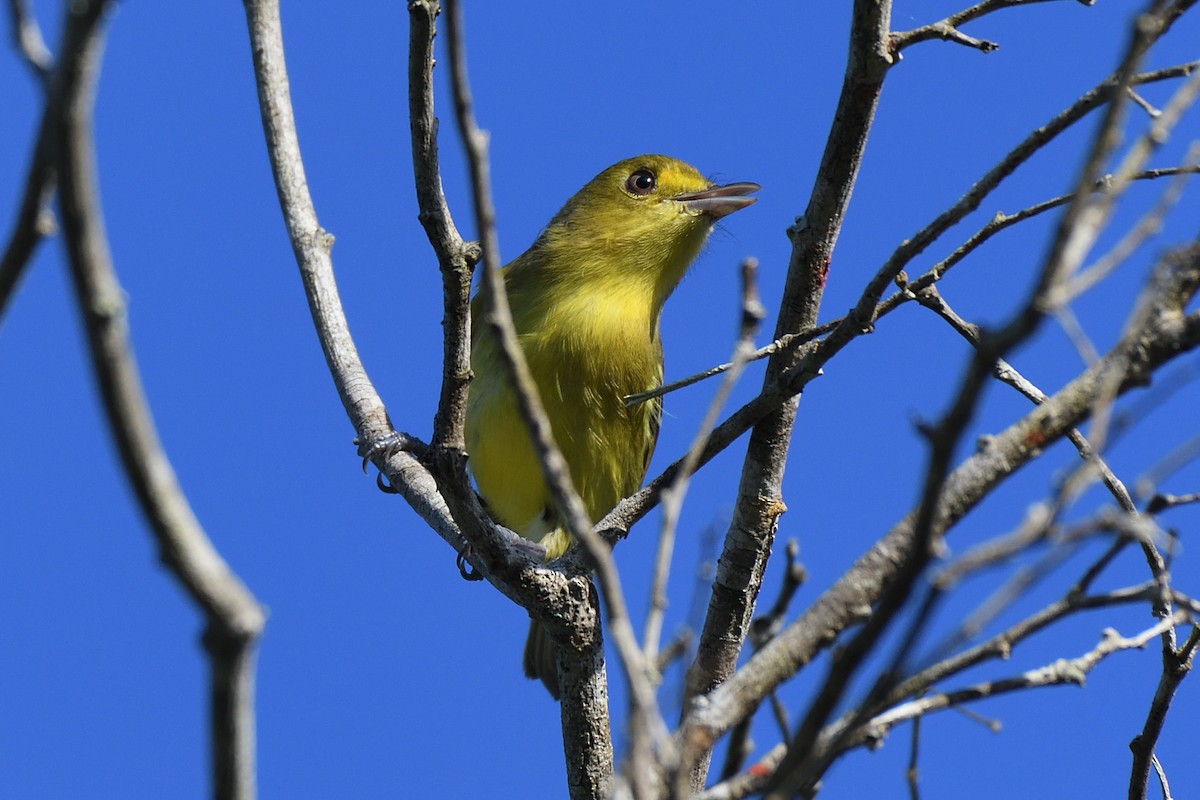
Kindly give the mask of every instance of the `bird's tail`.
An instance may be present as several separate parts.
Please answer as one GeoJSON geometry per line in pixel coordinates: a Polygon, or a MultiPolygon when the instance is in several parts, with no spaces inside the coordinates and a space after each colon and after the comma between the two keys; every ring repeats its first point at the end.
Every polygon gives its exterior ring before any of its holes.
{"type": "Polygon", "coordinates": [[[524,651],[523,662],[525,675],[529,678],[540,680],[555,700],[559,700],[561,695],[558,673],[557,656],[557,648],[543,627],[537,622],[531,620],[529,632],[524,651]]]}

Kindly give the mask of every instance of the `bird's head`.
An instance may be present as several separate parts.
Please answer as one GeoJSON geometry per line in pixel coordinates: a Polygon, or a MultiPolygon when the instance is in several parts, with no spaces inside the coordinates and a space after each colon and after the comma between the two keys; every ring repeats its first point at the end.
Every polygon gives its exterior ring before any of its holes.
{"type": "Polygon", "coordinates": [[[542,244],[559,251],[570,248],[575,257],[570,259],[602,281],[646,278],[654,289],[655,305],[660,307],[698,253],[716,220],[755,202],[755,198],[747,196],[761,187],[749,182],[715,185],[687,163],[663,155],[645,155],[625,160],[602,171],[570,199],[549,224],[542,237],[542,244]]]}

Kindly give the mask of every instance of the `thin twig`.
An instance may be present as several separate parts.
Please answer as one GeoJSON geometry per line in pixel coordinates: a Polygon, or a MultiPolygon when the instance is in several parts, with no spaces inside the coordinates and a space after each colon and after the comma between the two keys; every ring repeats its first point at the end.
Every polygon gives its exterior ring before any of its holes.
{"type": "MultiPolygon", "coordinates": [[[[774,603],[767,613],[757,616],[751,623],[748,638],[755,653],[773,639],[783,627],[787,611],[796,593],[806,580],[808,572],[798,559],[800,543],[794,538],[790,538],[785,547],[786,561],[783,580],[774,603]]],[[[749,738],[751,725],[758,709],[749,712],[731,731],[719,780],[725,781],[735,776],[752,750],[749,738]]],[[[776,693],[772,692],[769,697],[781,737],[785,740],[790,739],[790,725],[784,708],[776,693]]]]}
{"type": "Polygon", "coordinates": [[[1165,510],[1187,504],[1200,502],[1200,492],[1182,495],[1164,494],[1160,493],[1153,496],[1149,502],[1146,509],[1146,514],[1158,514],[1165,510]]]}
{"type": "Polygon", "coordinates": [[[920,737],[921,717],[914,719],[912,725],[909,760],[905,775],[906,783],[909,790],[910,800],[920,800],[918,761],[920,737]]]}
{"type": "MultiPolygon", "coordinates": [[[[1124,484],[1115,474],[1100,455],[1096,452],[1083,434],[1076,429],[1071,429],[1067,434],[1067,439],[1075,446],[1081,457],[1098,471],[1106,487],[1125,511],[1136,514],[1137,510],[1132,498],[1124,484]]],[[[948,304],[935,287],[931,285],[915,294],[917,302],[935,312],[974,347],[979,347],[981,342],[981,328],[962,319],[948,304]]],[[[992,373],[995,377],[1013,388],[1035,404],[1043,404],[1048,397],[1004,359],[997,359],[992,373]]],[[[1097,358],[1088,363],[1096,363],[1097,358]]]]}
{"type": "Polygon", "coordinates": [[[1141,108],[1151,117],[1156,117],[1160,115],[1161,111],[1155,107],[1131,86],[1127,91],[1128,96],[1133,102],[1141,108]]]}
{"type": "MultiPolygon", "coordinates": [[[[1185,155],[1182,164],[1175,169],[1175,180],[1171,181],[1154,206],[1102,257],[1090,266],[1073,275],[1060,287],[1053,291],[1048,299],[1051,307],[1061,307],[1088,290],[1108,275],[1129,257],[1141,244],[1161,230],[1164,218],[1180,197],[1189,177],[1200,171],[1200,166],[1195,163],[1200,157],[1200,144],[1194,144],[1185,155]]],[[[1139,180],[1146,176],[1146,171],[1131,175],[1131,180],[1139,180]]]]}
{"type": "Polygon", "coordinates": [[[1181,442],[1148,469],[1137,479],[1136,484],[1139,495],[1144,497],[1152,492],[1170,476],[1188,464],[1200,457],[1200,433],[1181,442]]]}
{"type": "Polygon", "coordinates": [[[36,18],[25,0],[9,0],[9,6],[13,37],[17,48],[37,78],[43,85],[48,87],[54,65],[52,55],[45,44],[36,18]]]}
{"type": "MultiPolygon", "coordinates": [[[[896,280],[902,288],[914,293],[941,280],[948,271],[998,233],[1019,223],[1071,202],[1073,194],[1064,194],[1038,203],[1011,214],[997,213],[948,256],[937,263],[916,279],[909,279],[900,272],[896,280]]],[[[1151,180],[1167,176],[1190,175],[1200,173],[1200,167],[1194,166],[1175,167],[1145,170],[1133,176],[1132,180],[1151,180]]],[[[905,290],[887,297],[877,308],[877,317],[885,316],[897,307],[912,298],[905,290]]],[[[1093,191],[1099,191],[1112,180],[1111,174],[1101,177],[1093,187],[1093,191]]]]}
{"type": "Polygon", "coordinates": [[[433,82],[435,22],[440,10],[438,0],[415,0],[408,4],[410,23],[409,54],[409,112],[414,178],[420,219],[438,261],[443,284],[443,365],[442,382],[432,439],[433,446],[464,450],[463,431],[468,386],[471,377],[470,362],[469,300],[472,268],[479,257],[478,245],[464,243],[453,221],[442,189],[437,142],[438,121],[435,115],[433,82]]]}
{"type": "Polygon", "coordinates": [[[644,643],[645,657],[650,664],[656,662],[666,604],[666,586],[669,575],[675,532],[689,480],[694,471],[722,408],[753,353],[753,341],[765,313],[758,295],[756,280],[757,260],[748,257],[741,264],[741,294],[738,336],[733,351],[732,366],[714,394],[691,444],[669,487],[664,490],[662,500],[662,518],[651,584],[649,608],[644,629],[644,643]]]}
{"type": "MultiPolygon", "coordinates": [[[[36,59],[36,47],[33,56],[26,55],[29,62],[42,79],[42,84],[47,102],[40,122],[33,154],[30,163],[18,212],[0,263],[0,325],[18,283],[36,248],[44,238],[56,233],[57,224],[50,206],[53,198],[55,183],[55,122],[53,110],[54,96],[61,96],[64,87],[52,85],[48,72],[43,73],[36,59]]],[[[36,33],[36,42],[41,43],[40,33],[23,0],[9,0],[14,32],[21,47],[32,46],[29,31],[36,33]]],[[[52,69],[53,64],[47,51],[44,70],[52,69]]]]}
{"type": "Polygon", "coordinates": [[[1169,784],[1164,770],[1159,759],[1156,755],[1151,755],[1151,762],[1159,781],[1163,800],[1173,800],[1169,784]]]}
{"type": "Polygon", "coordinates": [[[1109,655],[1126,650],[1142,648],[1153,639],[1160,636],[1167,627],[1179,624],[1187,619],[1187,612],[1180,611],[1132,637],[1123,637],[1111,628],[1105,630],[1100,642],[1088,652],[1074,659],[1060,659],[1051,664],[1009,678],[985,682],[949,692],[928,694],[890,709],[871,718],[863,728],[868,734],[863,741],[880,739],[889,729],[902,722],[942,710],[1012,692],[1059,685],[1082,685],[1087,674],[1109,655]]]}
{"type": "MultiPolygon", "coordinates": [[[[1156,744],[1160,735],[1173,698],[1181,682],[1191,670],[1196,652],[1200,645],[1200,625],[1193,624],[1191,632],[1184,644],[1178,648],[1164,647],[1162,673],[1148,712],[1142,731],[1129,744],[1133,757],[1129,788],[1129,798],[1144,798],[1148,776],[1156,744]]],[[[1160,774],[1164,793],[1168,791],[1165,777],[1160,774]]],[[[1178,612],[1172,620],[1179,617],[1185,612],[1178,612]]]]}
{"type": "MultiPolygon", "coordinates": [[[[1122,159],[1105,191],[1088,195],[1082,190],[1093,184],[1116,146],[1124,102],[1110,102],[1101,130],[1106,134],[1095,139],[1073,199],[1060,221],[1039,290],[1042,309],[1052,307],[1052,298],[1064,281],[1075,273],[1113,212],[1116,203],[1154,150],[1162,145],[1187,108],[1193,104],[1200,93],[1200,71],[1188,79],[1175,93],[1162,114],[1153,119],[1148,131],[1137,139],[1122,159]]],[[[1137,67],[1166,27],[1168,9],[1156,9],[1142,14],[1136,19],[1128,53],[1117,71],[1117,85],[1122,91],[1132,85],[1137,67]]],[[[1025,319],[1019,325],[1029,324],[1025,319]]]]}
{"type": "MultiPolygon", "coordinates": [[[[853,325],[842,324],[833,335],[850,337],[863,329],[869,329],[871,321],[887,313],[905,298],[894,296],[880,306],[879,299],[885,287],[917,256],[967,215],[977,209],[981,202],[1020,166],[1061,134],[1098,108],[1105,107],[1116,94],[1120,86],[1139,85],[1193,75],[1200,67],[1200,60],[1159,70],[1142,73],[1129,78],[1119,70],[1102,81],[1049,121],[1037,127],[979,180],[950,207],[922,229],[906,239],[887,260],[869,284],[852,313],[853,325]]],[[[910,283],[915,290],[938,278],[922,276],[910,283]]],[[[1161,36],[1170,26],[1170,19],[1157,35],[1161,36]]],[[[1099,182],[1094,179],[1083,186],[1094,186],[1099,182]]],[[[1066,197],[1067,202],[1078,193],[1073,193],[1066,197]]]]}
{"type": "Polygon", "coordinates": [[[1047,2],[1051,0],[985,0],[941,20],[908,31],[892,34],[893,47],[899,52],[913,45],[933,39],[943,39],[979,49],[983,52],[990,52],[1000,47],[996,43],[974,39],[958,31],[958,26],[997,11],[1012,7],[1047,2]]]}

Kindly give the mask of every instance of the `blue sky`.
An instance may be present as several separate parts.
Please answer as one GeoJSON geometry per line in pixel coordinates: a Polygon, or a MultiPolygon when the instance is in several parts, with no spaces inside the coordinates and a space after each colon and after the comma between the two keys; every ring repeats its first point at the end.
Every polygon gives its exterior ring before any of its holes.
{"type": "MultiPolygon", "coordinates": [[[[165,447],[203,525],[270,614],[257,673],[260,789],[263,797],[561,796],[564,785],[557,707],[518,673],[526,615],[485,585],[460,581],[451,551],[396,497],[382,495],[362,472],[310,322],[267,167],[240,4],[124,3],[112,17],[96,115],[104,210],[143,379],[165,447]]],[[[735,329],[738,261],[757,256],[771,331],[789,249],[785,228],[804,208],[840,86],[849,13],[845,3],[663,3],[467,5],[466,28],[478,120],[489,132],[502,257],[517,256],[567,197],[607,164],[646,151],[675,155],[720,180],[762,183],[758,204],[727,219],[666,310],[662,326],[670,379],[727,359],[735,329]]],[[[197,615],[159,563],[104,429],[58,239],[41,247],[0,329],[0,675],[0,793],[13,797],[206,797],[206,676],[197,615]]],[[[416,220],[406,117],[407,18],[402,3],[284,4],[285,38],[301,142],[321,223],[338,238],[333,257],[350,323],[367,368],[398,428],[428,438],[440,376],[440,302],[437,266],[416,220]]],[[[913,47],[889,77],[852,205],[831,269],[822,319],[840,315],[895,246],[935,216],[1021,138],[1098,81],[1116,62],[1135,3],[1055,3],[999,13],[965,30],[1002,44],[992,55],[937,41],[913,47]]],[[[785,487],[780,540],[797,536],[810,577],[795,607],[810,601],[914,503],[925,454],[913,421],[938,415],[958,381],[967,351],[946,325],[916,306],[895,313],[841,354],[803,397],[785,487]]],[[[929,797],[1114,796],[1128,782],[1128,742],[1141,727],[1160,667],[1156,648],[1113,656],[1077,687],[1010,696],[973,707],[1004,724],[999,736],[953,711],[931,718],[922,729],[922,785],[929,797]]],[[[1053,220],[1052,215],[997,238],[949,278],[942,291],[966,319],[1002,321],[1028,289],[1053,220]]],[[[695,623],[696,564],[713,553],[706,530],[727,523],[744,444],[737,444],[697,476],[682,519],[667,630],[695,623]]],[[[1071,187],[1090,123],[1040,154],[909,271],[928,267],[999,210],[1012,212],[1071,187]]],[[[0,138],[0,219],[9,230],[40,112],[38,88],[7,45],[0,52],[6,112],[0,138]]],[[[1197,235],[1195,192],[1168,217],[1161,241],[1074,308],[1099,348],[1113,343],[1153,255],[1197,235]]],[[[1012,529],[1075,457],[1061,444],[1006,484],[951,535],[953,552],[1012,529]]],[[[1010,675],[1090,650],[1106,625],[1131,636],[1152,623],[1141,607],[1084,616],[1022,645],[1012,657],[947,685],[1010,675]]],[[[1111,452],[1112,467],[1130,484],[1196,430],[1196,384],[1151,414],[1111,452]]],[[[909,730],[901,727],[878,753],[853,753],[829,774],[822,797],[902,796],[909,730]]],[[[1179,792],[1187,793],[1200,694],[1191,678],[1178,695],[1158,751],[1179,792]]],[[[1010,360],[1048,392],[1081,370],[1080,356],[1055,324],[1010,360]]],[[[683,451],[715,386],[706,384],[670,396],[652,474],[683,451]]],[[[439,68],[446,192],[460,229],[472,233],[464,171],[439,68]]],[[[616,552],[635,615],[641,617],[654,538],[653,516],[616,552]]],[[[1096,541],[1000,620],[1010,623],[1058,596],[1104,544],[1096,541]]],[[[1163,518],[1186,537],[1172,574],[1182,590],[1197,590],[1200,574],[1191,540],[1200,512],[1184,507],[1163,518]]],[[[1000,385],[990,389],[971,435],[999,430],[1025,411],[1027,403],[1000,385]]],[[[1200,24],[1186,19],[1152,56],[1151,67],[1198,58],[1200,24]]],[[[946,2],[900,3],[892,18],[898,31],[934,20],[958,7],[946,2]]],[[[974,607],[1004,575],[989,574],[962,587],[939,626],[974,607]]],[[[1152,164],[1173,165],[1200,130],[1193,112],[1152,164]]],[[[1144,580],[1141,559],[1129,553],[1106,576],[1105,588],[1144,580]]],[[[785,693],[794,714],[825,672],[819,663],[785,693]]],[[[1161,485],[1177,494],[1200,489],[1200,466],[1192,462],[1161,485]]],[[[1155,186],[1136,188],[1119,218],[1127,223],[1158,197],[1155,186]]],[[[34,3],[52,45],[58,41],[58,3],[34,3]]],[[[736,392],[734,403],[751,398],[761,374],[753,369],[736,392]]],[[[1094,489],[1072,514],[1078,519],[1106,502],[1094,489]]],[[[625,689],[613,678],[613,709],[620,719],[625,689]]],[[[782,564],[774,561],[765,596],[772,598],[782,564]]],[[[663,695],[677,695],[679,676],[670,674],[663,695]]],[[[1145,90],[1160,105],[1170,86],[1145,90]]],[[[775,742],[763,724],[758,745],[775,742]]]]}

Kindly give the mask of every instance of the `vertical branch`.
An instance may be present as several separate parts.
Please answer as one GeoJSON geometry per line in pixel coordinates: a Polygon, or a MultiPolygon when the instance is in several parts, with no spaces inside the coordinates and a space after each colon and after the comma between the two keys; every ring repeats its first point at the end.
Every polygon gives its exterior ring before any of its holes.
{"type": "MultiPolygon", "coordinates": [[[[1133,757],[1128,796],[1132,800],[1146,797],[1148,774],[1155,757],[1154,750],[1163,727],[1168,709],[1181,682],[1191,670],[1196,652],[1200,645],[1200,626],[1193,625],[1191,632],[1184,644],[1178,648],[1164,648],[1162,673],[1142,731],[1129,744],[1133,757]]],[[[1164,782],[1164,796],[1168,796],[1164,782]]]]}
{"type": "Polygon", "coordinates": [[[464,450],[463,429],[470,373],[469,299],[472,267],[479,257],[478,247],[464,243],[451,218],[442,187],[437,144],[438,120],[434,112],[433,83],[435,24],[440,8],[439,0],[415,0],[409,3],[410,27],[409,60],[409,113],[415,186],[419,209],[418,217],[437,256],[443,284],[443,379],[432,439],[433,446],[464,450]]]}
{"type": "MultiPolygon", "coordinates": [[[[815,325],[829,264],[854,185],[884,79],[892,60],[888,43],[890,28],[890,0],[855,0],[846,75],[816,181],[806,211],[788,231],[793,245],[775,338],[815,325]]],[[[785,509],[780,490],[799,398],[794,397],[754,426],[743,467],[734,517],[727,533],[696,658],[687,678],[688,698],[705,693],[733,673],[750,622],[779,517],[785,509]]],[[[766,388],[807,353],[807,348],[774,354],[763,377],[766,388]]],[[[690,753],[697,760],[691,786],[697,790],[703,785],[708,759],[708,751],[690,753]]]]}
{"type": "Polygon", "coordinates": [[[204,639],[211,663],[212,741],[215,797],[221,800],[250,800],[255,793],[253,685],[254,649],[265,620],[260,606],[215,550],[191,510],[160,443],[142,390],[128,337],[123,296],[114,271],[101,216],[92,133],[92,112],[101,45],[100,22],[108,3],[101,0],[68,4],[64,41],[56,74],[58,163],[61,171],[61,209],[67,253],[105,409],[126,471],[157,540],[163,560],[207,617],[204,639]]]}

